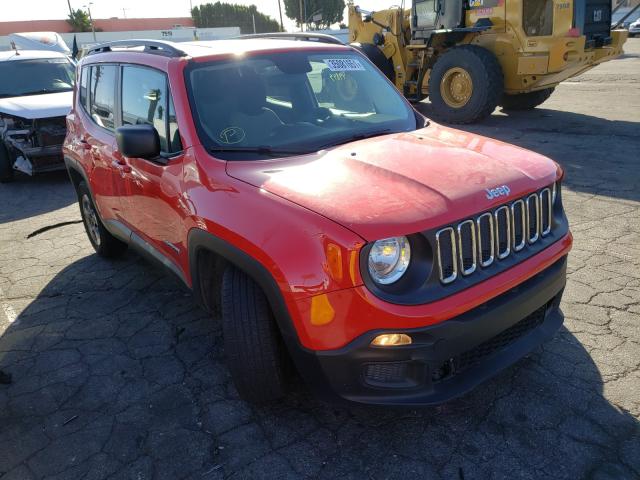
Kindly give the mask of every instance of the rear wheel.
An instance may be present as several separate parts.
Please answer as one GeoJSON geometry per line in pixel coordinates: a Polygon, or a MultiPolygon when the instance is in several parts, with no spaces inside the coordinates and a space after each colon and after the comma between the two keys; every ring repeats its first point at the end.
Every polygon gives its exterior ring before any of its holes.
{"type": "Polygon", "coordinates": [[[80,207],[81,216],[88,236],[91,243],[96,252],[101,256],[108,258],[112,258],[120,256],[127,250],[127,244],[121,241],[109,233],[106,229],[99,215],[87,186],[83,181],[78,186],[78,196],[80,207]]]}
{"type": "Polygon", "coordinates": [[[237,390],[243,399],[255,403],[263,403],[280,398],[285,394],[290,361],[266,297],[259,285],[243,272],[230,265],[225,271],[222,283],[222,322],[227,363],[237,390]]]}
{"type": "Polygon", "coordinates": [[[12,181],[14,175],[13,165],[9,153],[4,145],[0,140],[0,183],[7,183],[12,181]]]}
{"type": "Polygon", "coordinates": [[[493,112],[503,91],[503,75],[500,65],[494,55],[486,49],[472,45],[463,45],[448,50],[439,57],[432,69],[429,78],[429,95],[433,108],[435,117],[449,123],[472,123],[483,119],[493,112]]]}
{"type": "Polygon", "coordinates": [[[511,95],[503,95],[500,104],[504,110],[529,110],[535,108],[547,100],[555,90],[555,88],[550,88],[542,90],[521,94],[511,95]]]}

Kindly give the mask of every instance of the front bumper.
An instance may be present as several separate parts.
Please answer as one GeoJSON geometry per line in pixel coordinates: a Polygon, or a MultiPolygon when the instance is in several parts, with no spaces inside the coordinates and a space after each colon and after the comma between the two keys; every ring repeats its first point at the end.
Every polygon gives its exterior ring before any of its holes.
{"type": "Polygon", "coordinates": [[[567,256],[564,257],[526,281],[482,305],[444,322],[426,327],[401,331],[410,335],[414,341],[411,345],[396,347],[372,347],[371,342],[375,336],[392,330],[366,332],[341,349],[299,353],[304,357],[295,359],[305,379],[319,396],[347,399],[354,402],[382,405],[426,405],[442,403],[465,393],[515,362],[539,345],[552,337],[562,324],[563,316],[559,306],[566,279],[567,256]]]}

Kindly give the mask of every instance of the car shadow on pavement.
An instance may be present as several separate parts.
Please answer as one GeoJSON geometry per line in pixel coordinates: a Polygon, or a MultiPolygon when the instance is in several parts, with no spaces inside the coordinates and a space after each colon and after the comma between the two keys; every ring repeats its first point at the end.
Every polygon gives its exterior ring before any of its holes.
{"type": "Polygon", "coordinates": [[[459,479],[492,478],[632,478],[640,472],[639,421],[608,401],[603,392],[603,380],[586,347],[564,328],[545,346],[464,397],[439,407],[394,409],[330,405],[316,399],[300,384],[284,400],[270,406],[254,407],[238,399],[225,364],[220,324],[194,306],[191,296],[180,289],[174,281],[130,253],[123,261],[107,262],[93,254],[68,265],[45,286],[37,298],[25,306],[12,325],[0,324],[0,369],[12,375],[12,383],[0,386],[0,475],[3,480],[13,478],[230,478],[436,478],[459,479]]]}
{"type": "Polygon", "coordinates": [[[44,173],[31,177],[17,173],[13,182],[0,184],[0,190],[3,194],[3,203],[0,208],[0,224],[20,220],[38,215],[65,207],[77,201],[76,194],[66,171],[55,171],[57,172],[44,173]]]}
{"type": "MultiPolygon", "coordinates": [[[[560,163],[566,171],[565,185],[573,191],[607,196],[640,202],[640,122],[609,120],[600,117],[544,108],[538,108],[530,111],[508,112],[498,110],[490,117],[479,124],[465,125],[450,125],[454,128],[496,139],[525,148],[546,156],[560,163]]],[[[419,111],[429,118],[431,114],[431,105],[426,101],[415,106],[419,111]]]]}

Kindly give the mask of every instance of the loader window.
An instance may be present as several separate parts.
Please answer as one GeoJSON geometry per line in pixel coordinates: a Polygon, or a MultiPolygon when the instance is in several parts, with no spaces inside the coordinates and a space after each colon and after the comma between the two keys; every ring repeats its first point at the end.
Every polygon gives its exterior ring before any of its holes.
{"type": "Polygon", "coordinates": [[[553,34],[553,13],[554,11],[553,0],[523,0],[523,27],[527,36],[548,36],[553,34]]]}
{"type": "Polygon", "coordinates": [[[435,0],[415,1],[415,28],[433,28],[435,25],[437,17],[437,5],[435,0]]]}

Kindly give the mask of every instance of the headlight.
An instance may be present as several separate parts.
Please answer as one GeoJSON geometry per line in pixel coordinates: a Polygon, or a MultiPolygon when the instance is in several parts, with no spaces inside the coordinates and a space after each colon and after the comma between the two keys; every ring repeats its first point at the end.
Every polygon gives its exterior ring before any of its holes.
{"type": "Polygon", "coordinates": [[[411,251],[409,242],[406,237],[402,236],[379,240],[374,243],[369,253],[368,264],[369,273],[375,282],[382,285],[388,285],[395,282],[401,278],[406,271],[410,263],[411,251]]]}

